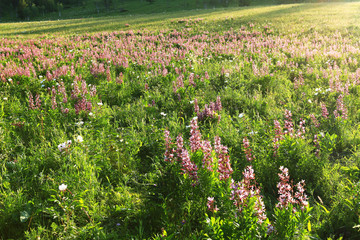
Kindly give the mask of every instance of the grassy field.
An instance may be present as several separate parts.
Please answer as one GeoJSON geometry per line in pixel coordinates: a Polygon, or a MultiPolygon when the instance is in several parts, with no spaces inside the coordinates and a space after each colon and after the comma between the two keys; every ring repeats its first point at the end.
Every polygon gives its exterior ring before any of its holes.
{"type": "Polygon", "coordinates": [[[176,12],[166,13],[142,14],[87,18],[52,21],[27,22],[13,23],[6,23],[0,24],[0,32],[1,36],[13,38],[18,37],[30,38],[45,35],[59,35],[66,36],[78,34],[93,33],[105,31],[109,32],[130,29],[124,25],[129,24],[133,30],[141,30],[145,29],[154,30],[158,30],[181,29],[182,25],[175,25],[171,22],[184,18],[203,18],[204,22],[200,26],[196,26],[196,30],[220,31],[224,31],[232,27],[235,28],[240,26],[249,22],[257,22],[263,24],[270,24],[277,27],[275,29],[283,34],[294,33],[302,33],[307,34],[313,31],[324,32],[337,30],[343,33],[349,32],[354,35],[358,35],[360,24],[358,12],[359,3],[330,3],[328,4],[297,4],[279,5],[264,7],[229,8],[223,9],[199,10],[180,11],[176,12]]]}
{"type": "Polygon", "coordinates": [[[238,7],[179,11],[174,12],[93,17],[53,21],[0,23],[0,239],[360,239],[360,199],[360,49],[359,34],[360,2],[238,7]]]}

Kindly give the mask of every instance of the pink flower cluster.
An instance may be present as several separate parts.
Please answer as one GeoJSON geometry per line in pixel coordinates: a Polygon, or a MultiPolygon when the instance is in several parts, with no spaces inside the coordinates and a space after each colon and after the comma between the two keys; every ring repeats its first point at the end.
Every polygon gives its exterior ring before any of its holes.
{"type": "Polygon", "coordinates": [[[204,120],[207,118],[214,118],[218,117],[219,122],[220,120],[220,116],[218,113],[222,110],[222,106],[220,96],[218,96],[215,103],[214,102],[210,102],[210,104],[205,104],[204,110],[202,111],[199,110],[199,107],[196,99],[194,100],[194,110],[196,114],[197,112],[197,116],[199,120],[200,121],[204,120]],[[196,100],[196,103],[195,101],[196,100]]]}
{"type": "Polygon", "coordinates": [[[243,143],[244,151],[246,155],[246,159],[250,162],[255,159],[254,158],[252,155],[249,141],[246,137],[243,139],[243,143]]]}
{"type": "Polygon", "coordinates": [[[233,169],[231,167],[230,160],[230,156],[229,156],[227,147],[222,145],[221,142],[221,138],[217,136],[215,138],[215,142],[214,147],[215,145],[215,151],[217,155],[218,153],[218,167],[217,171],[219,172],[219,179],[221,180],[225,180],[229,179],[231,174],[233,173],[233,169]]]}
{"type": "Polygon", "coordinates": [[[180,156],[182,167],[183,174],[187,174],[189,177],[193,182],[193,186],[197,184],[198,182],[198,177],[197,173],[198,169],[195,163],[193,163],[190,159],[190,157],[188,152],[186,149],[182,149],[182,152],[180,156]]]}
{"type": "Polygon", "coordinates": [[[29,96],[29,109],[33,110],[38,109],[42,108],[41,107],[41,102],[40,98],[38,94],[36,94],[35,99],[35,103],[34,105],[34,100],[33,100],[34,98],[32,94],[31,93],[30,91],[29,96]]]}
{"type": "Polygon", "coordinates": [[[249,199],[255,197],[256,199],[255,204],[255,208],[256,214],[258,218],[258,223],[262,223],[266,218],[265,207],[264,203],[260,194],[260,189],[256,185],[255,178],[255,174],[252,166],[247,166],[243,173],[244,177],[243,181],[236,183],[232,178],[231,191],[231,200],[234,201],[234,204],[240,213],[242,212],[243,208],[247,206],[249,199]]]}
{"type": "Polygon", "coordinates": [[[347,109],[344,105],[343,99],[343,95],[341,93],[337,99],[336,104],[337,107],[335,111],[334,109],[334,114],[335,118],[336,118],[340,117],[340,113],[341,111],[341,116],[343,119],[347,119],[348,115],[347,114],[347,109]]]}
{"type": "Polygon", "coordinates": [[[194,152],[201,148],[202,144],[201,139],[201,134],[199,128],[198,130],[197,120],[196,118],[192,118],[190,126],[191,126],[190,135],[190,143],[191,151],[194,152]]]}
{"type": "Polygon", "coordinates": [[[289,177],[288,169],[282,166],[280,168],[281,173],[278,174],[280,179],[280,181],[277,185],[279,197],[278,200],[279,201],[276,207],[281,208],[285,208],[287,209],[290,204],[294,207],[293,211],[296,211],[295,205],[299,205],[302,211],[303,210],[305,209],[303,208],[308,206],[307,197],[305,193],[305,189],[304,188],[305,184],[304,180],[303,180],[296,185],[298,191],[294,194],[293,192],[293,188],[290,184],[289,181],[290,175],[289,177]]]}
{"type": "Polygon", "coordinates": [[[216,212],[220,210],[219,209],[215,203],[214,197],[208,197],[207,200],[208,200],[207,205],[208,210],[212,212],[216,212]]]}

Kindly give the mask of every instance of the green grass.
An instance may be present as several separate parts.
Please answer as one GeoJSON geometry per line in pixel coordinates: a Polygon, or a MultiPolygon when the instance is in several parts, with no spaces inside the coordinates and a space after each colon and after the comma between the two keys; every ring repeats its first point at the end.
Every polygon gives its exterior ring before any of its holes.
{"type": "Polygon", "coordinates": [[[165,30],[182,27],[171,23],[174,20],[185,18],[203,18],[205,23],[198,27],[203,30],[216,31],[223,31],[231,27],[236,28],[249,22],[254,22],[276,26],[276,30],[283,34],[293,33],[297,34],[315,32],[324,32],[337,30],[343,33],[349,32],[356,35],[359,33],[360,26],[359,3],[323,3],[321,4],[298,4],[280,5],[265,7],[257,7],[235,8],[203,10],[197,10],[181,11],[170,13],[138,14],[134,15],[127,15],[73,19],[65,20],[11,23],[4,23],[0,24],[0,36],[13,38],[18,37],[34,38],[44,35],[69,35],[91,33],[106,31],[108,32],[132,29],[133,30],[165,30]],[[124,25],[129,23],[130,27],[124,25]]]}

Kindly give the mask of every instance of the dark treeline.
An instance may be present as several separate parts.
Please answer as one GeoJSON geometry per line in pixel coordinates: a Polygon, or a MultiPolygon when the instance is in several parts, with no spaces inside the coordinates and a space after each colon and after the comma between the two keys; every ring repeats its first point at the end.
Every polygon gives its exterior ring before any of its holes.
{"type": "Polygon", "coordinates": [[[86,7],[91,4],[95,5],[98,8],[110,8],[112,4],[112,0],[0,0],[0,17],[3,15],[9,15],[16,18],[24,20],[28,20],[38,16],[43,16],[48,13],[53,12],[58,12],[60,18],[63,10],[68,8],[80,6],[86,7]]]}

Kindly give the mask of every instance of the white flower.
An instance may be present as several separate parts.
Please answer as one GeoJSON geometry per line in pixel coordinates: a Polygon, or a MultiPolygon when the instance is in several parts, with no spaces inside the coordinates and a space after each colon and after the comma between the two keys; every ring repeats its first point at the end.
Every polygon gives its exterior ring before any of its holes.
{"type": "Polygon", "coordinates": [[[68,146],[72,144],[72,141],[70,140],[69,139],[66,143],[68,146]]]}
{"type": "Polygon", "coordinates": [[[58,148],[60,152],[65,148],[66,148],[66,144],[64,143],[62,143],[58,145],[58,148]]]}
{"type": "Polygon", "coordinates": [[[225,73],[225,77],[229,77],[229,73],[225,73]]]}
{"type": "Polygon", "coordinates": [[[100,102],[96,104],[99,106],[103,106],[103,104],[104,103],[100,102]]]}
{"type": "Polygon", "coordinates": [[[160,115],[164,116],[168,115],[166,113],[162,112],[161,111],[160,115]]]}
{"type": "Polygon", "coordinates": [[[315,93],[314,94],[314,95],[318,95],[318,92],[317,92],[315,93]]]}
{"type": "Polygon", "coordinates": [[[67,185],[63,184],[59,185],[59,190],[61,191],[65,191],[67,189],[67,185]]]}
{"type": "Polygon", "coordinates": [[[331,88],[329,88],[324,91],[329,92],[331,91],[331,88]]]}
{"type": "Polygon", "coordinates": [[[75,141],[79,143],[83,142],[83,137],[79,135],[79,136],[76,137],[75,141]]]}
{"type": "Polygon", "coordinates": [[[12,79],[10,78],[7,80],[10,82],[12,82],[12,79]]]}
{"type": "Polygon", "coordinates": [[[196,120],[198,119],[198,118],[197,116],[192,119],[196,120]]]}
{"type": "Polygon", "coordinates": [[[190,100],[190,104],[193,104],[194,103],[193,99],[191,102],[190,100]]]}
{"type": "Polygon", "coordinates": [[[310,98],[308,101],[311,105],[312,102],[310,98]]]}
{"type": "Polygon", "coordinates": [[[9,99],[6,97],[4,97],[3,100],[6,101],[9,99]]]}
{"type": "Polygon", "coordinates": [[[240,118],[244,117],[245,114],[244,113],[240,113],[238,117],[240,118]]]}
{"type": "Polygon", "coordinates": [[[80,121],[74,124],[78,125],[76,126],[81,126],[85,123],[82,121],[80,121]]]}
{"type": "Polygon", "coordinates": [[[90,117],[93,117],[94,115],[91,111],[89,114],[90,117]]]}

